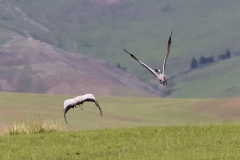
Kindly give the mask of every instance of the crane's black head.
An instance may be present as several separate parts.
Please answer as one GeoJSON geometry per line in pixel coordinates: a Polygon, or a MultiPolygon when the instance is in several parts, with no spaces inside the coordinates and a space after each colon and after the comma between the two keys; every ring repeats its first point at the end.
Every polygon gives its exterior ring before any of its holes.
{"type": "Polygon", "coordinates": [[[159,75],[160,73],[160,69],[156,68],[155,70],[159,75]]]}

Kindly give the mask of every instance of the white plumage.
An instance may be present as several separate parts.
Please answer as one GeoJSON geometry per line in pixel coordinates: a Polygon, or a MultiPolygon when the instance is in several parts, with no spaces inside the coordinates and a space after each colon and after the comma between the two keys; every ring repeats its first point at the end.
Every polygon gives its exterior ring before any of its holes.
{"type": "Polygon", "coordinates": [[[162,85],[166,86],[167,89],[170,93],[170,91],[167,86],[167,76],[165,74],[166,65],[170,50],[171,45],[171,41],[172,31],[168,41],[167,53],[164,60],[163,67],[163,71],[161,74],[160,71],[158,68],[154,70],[139,60],[132,54],[125,49],[123,50],[127,53],[133,58],[136,60],[143,66],[147,69],[154,75],[157,77],[160,82],[160,84],[164,84],[162,85]]]}
{"type": "MultiPolygon", "coordinates": [[[[65,100],[64,103],[64,107],[63,111],[64,113],[64,117],[67,124],[66,116],[66,112],[67,114],[68,110],[75,107],[76,108],[77,106],[75,105],[81,105],[85,102],[87,101],[91,102],[95,102],[95,103],[99,110],[102,117],[102,112],[101,108],[96,99],[92,94],[87,94],[79,96],[78,96],[74,98],[65,100]]],[[[81,108],[80,108],[80,109],[84,110],[81,108]]]]}

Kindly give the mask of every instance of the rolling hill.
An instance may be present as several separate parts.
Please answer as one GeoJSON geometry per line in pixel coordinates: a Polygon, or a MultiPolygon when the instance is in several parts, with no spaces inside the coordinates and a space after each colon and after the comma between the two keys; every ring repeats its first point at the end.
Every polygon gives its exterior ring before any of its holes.
{"type": "Polygon", "coordinates": [[[185,97],[194,98],[200,97],[205,98],[210,98],[208,97],[216,98],[231,97],[240,96],[240,85],[239,81],[240,69],[239,71],[240,65],[240,57],[238,56],[233,57],[233,58],[221,61],[218,61],[213,64],[203,67],[198,68],[185,73],[178,76],[173,80],[175,85],[173,89],[179,91],[174,93],[169,97],[176,97],[181,98],[185,97]]]}
{"type": "Polygon", "coordinates": [[[123,96],[161,96],[160,92],[152,88],[139,80],[134,76],[122,70],[115,65],[103,60],[98,60],[79,54],[73,54],[43,42],[34,39],[21,36],[17,34],[13,34],[14,38],[1,46],[0,58],[0,90],[10,92],[32,92],[37,93],[77,95],[91,93],[98,95],[112,96],[116,95],[123,96]]]}
{"type": "MultiPolygon", "coordinates": [[[[4,45],[10,39],[12,31],[24,37],[29,37],[62,49],[71,52],[83,54],[93,58],[102,59],[126,68],[128,72],[135,74],[140,79],[149,84],[156,89],[160,90],[162,95],[167,95],[159,86],[153,76],[149,73],[136,62],[123,52],[122,48],[125,48],[137,56],[142,61],[154,68],[161,67],[166,51],[167,40],[171,31],[173,31],[172,48],[167,66],[167,73],[169,76],[176,75],[171,79],[170,86],[175,89],[171,97],[178,97],[195,95],[196,90],[201,90],[202,86],[192,81],[188,84],[189,92],[185,95],[183,86],[184,82],[181,76],[186,76],[182,72],[190,68],[191,57],[209,56],[212,55],[216,58],[220,54],[224,53],[228,49],[234,54],[240,51],[239,44],[240,34],[239,30],[240,14],[239,8],[240,2],[236,0],[231,0],[227,1],[221,0],[208,1],[196,0],[193,2],[188,0],[180,1],[174,0],[170,2],[158,0],[151,0],[147,1],[141,0],[137,1],[131,0],[100,0],[94,1],[72,0],[67,1],[61,0],[43,0],[39,1],[35,0],[4,0],[0,2],[0,45],[4,45]]],[[[219,95],[217,88],[221,90],[228,89],[216,81],[215,85],[209,86],[213,93],[207,94],[208,90],[204,90],[196,96],[203,97],[209,96],[214,97],[234,96],[239,91],[228,93],[224,92],[219,95]]],[[[232,79],[240,79],[239,74],[234,74],[232,79]]],[[[210,76],[207,81],[214,81],[214,76],[210,76]]],[[[201,69],[207,73],[207,67],[201,69]]],[[[227,88],[235,87],[236,83],[227,88]]],[[[236,72],[234,67],[230,72],[236,72]]],[[[196,70],[191,74],[195,75],[196,70]]],[[[228,80],[223,80],[225,84],[228,80]]]]}

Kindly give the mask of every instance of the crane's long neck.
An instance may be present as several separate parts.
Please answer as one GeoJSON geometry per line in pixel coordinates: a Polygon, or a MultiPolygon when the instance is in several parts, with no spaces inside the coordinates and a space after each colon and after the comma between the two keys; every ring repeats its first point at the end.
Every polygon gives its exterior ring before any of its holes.
{"type": "Polygon", "coordinates": [[[165,71],[163,69],[162,74],[163,75],[165,75],[165,71]]]}

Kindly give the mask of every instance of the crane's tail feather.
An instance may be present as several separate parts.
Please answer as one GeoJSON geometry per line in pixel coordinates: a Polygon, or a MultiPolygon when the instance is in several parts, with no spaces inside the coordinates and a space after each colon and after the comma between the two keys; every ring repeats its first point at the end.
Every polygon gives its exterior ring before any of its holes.
{"type": "Polygon", "coordinates": [[[99,110],[102,117],[102,111],[100,106],[97,100],[95,100],[95,103],[99,110]]]}
{"type": "Polygon", "coordinates": [[[66,112],[67,111],[63,110],[64,114],[64,119],[65,117],[66,124],[68,124],[66,118],[66,112]]]}

